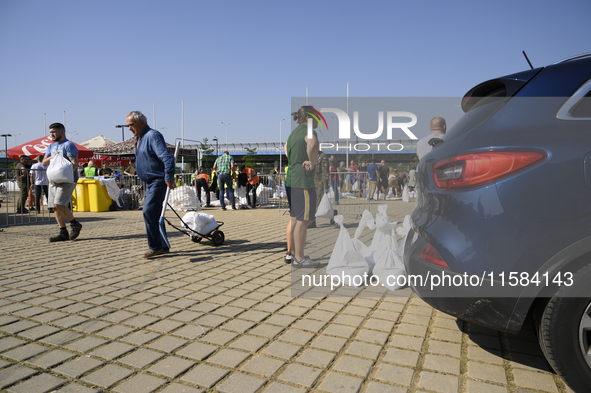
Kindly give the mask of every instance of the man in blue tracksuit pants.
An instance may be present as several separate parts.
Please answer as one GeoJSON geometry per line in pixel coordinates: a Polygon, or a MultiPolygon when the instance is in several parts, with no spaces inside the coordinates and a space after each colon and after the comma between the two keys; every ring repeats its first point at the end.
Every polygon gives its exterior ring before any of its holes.
{"type": "Polygon", "coordinates": [[[139,178],[147,183],[147,188],[143,208],[143,215],[147,233],[149,250],[143,254],[144,259],[168,253],[170,250],[160,232],[159,221],[167,186],[171,190],[175,188],[174,176],[175,170],[175,159],[168,149],[162,135],[159,131],[150,128],[147,124],[147,117],[139,111],[133,111],[127,117],[127,125],[136,138],[135,152],[136,156],[136,172],[139,178]]]}

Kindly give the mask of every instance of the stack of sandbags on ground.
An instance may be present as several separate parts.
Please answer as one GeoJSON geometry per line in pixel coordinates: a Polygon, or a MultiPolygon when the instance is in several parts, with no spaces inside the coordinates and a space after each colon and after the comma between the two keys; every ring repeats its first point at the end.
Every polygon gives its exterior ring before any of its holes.
{"type": "Polygon", "coordinates": [[[218,224],[213,215],[206,214],[206,213],[189,212],[183,216],[182,221],[182,227],[187,229],[187,227],[198,233],[207,235],[212,231],[217,228],[218,224]]]}
{"type": "Polygon", "coordinates": [[[343,224],[343,215],[334,216],[334,220],[340,227],[340,231],[328,264],[326,268],[327,275],[331,276],[336,276],[343,285],[348,284],[355,287],[354,283],[360,281],[354,277],[362,277],[369,274],[369,266],[365,259],[355,248],[347,230],[343,224]]]}
{"type": "MultiPolygon", "coordinates": [[[[364,275],[371,276],[372,274],[379,279],[379,283],[391,290],[399,289],[396,278],[400,275],[407,275],[401,257],[397,252],[399,248],[396,238],[397,232],[402,236],[406,236],[410,227],[410,217],[406,216],[404,226],[395,230],[396,222],[392,222],[387,214],[387,205],[378,206],[378,213],[374,221],[372,214],[367,210],[364,211],[353,239],[351,239],[347,230],[343,224],[343,215],[334,217],[335,222],[341,226],[340,232],[326,270],[329,276],[336,276],[334,280],[346,285],[360,285],[359,283],[368,281],[362,279],[364,275]],[[370,246],[365,245],[360,239],[365,228],[376,229],[370,246]],[[361,278],[354,279],[355,275],[361,278]]],[[[399,243],[404,243],[405,238],[399,243]]]]}
{"type": "Polygon", "coordinates": [[[189,186],[181,186],[170,191],[169,196],[168,203],[173,209],[178,210],[186,211],[191,210],[200,210],[201,206],[197,198],[195,187],[189,186]]]}

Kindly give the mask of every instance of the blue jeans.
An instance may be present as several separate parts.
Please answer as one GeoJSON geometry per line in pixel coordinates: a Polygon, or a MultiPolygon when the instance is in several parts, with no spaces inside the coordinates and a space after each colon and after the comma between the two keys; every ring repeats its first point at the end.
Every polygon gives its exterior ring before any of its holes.
{"type": "Polygon", "coordinates": [[[149,249],[154,250],[164,249],[168,247],[160,232],[159,220],[161,214],[167,186],[164,179],[158,179],[148,183],[143,208],[143,214],[148,240],[149,249]]]}
{"type": "Polygon", "coordinates": [[[331,185],[333,189],[334,193],[334,202],[337,203],[339,202],[339,192],[337,184],[338,183],[338,179],[330,179],[331,185]]]}
{"type": "Polygon", "coordinates": [[[233,209],[235,209],[235,201],[233,188],[232,183],[232,177],[227,174],[219,174],[218,177],[219,186],[220,202],[222,209],[225,209],[226,205],[225,206],[224,190],[224,186],[226,186],[230,197],[230,201],[233,209]]]}

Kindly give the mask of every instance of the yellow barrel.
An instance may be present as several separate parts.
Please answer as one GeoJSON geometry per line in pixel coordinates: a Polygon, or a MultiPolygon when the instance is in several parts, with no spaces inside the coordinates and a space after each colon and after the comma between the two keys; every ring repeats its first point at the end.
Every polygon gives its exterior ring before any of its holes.
{"type": "Polygon", "coordinates": [[[79,179],[77,183],[76,187],[73,193],[72,203],[72,207],[74,211],[82,212],[86,212],[90,211],[90,203],[89,198],[88,187],[85,179],[79,179]]]}
{"type": "Polygon", "coordinates": [[[100,179],[87,179],[83,182],[85,182],[88,187],[88,191],[90,207],[90,212],[100,212],[109,211],[112,201],[108,194],[106,186],[100,184],[100,179]]]}

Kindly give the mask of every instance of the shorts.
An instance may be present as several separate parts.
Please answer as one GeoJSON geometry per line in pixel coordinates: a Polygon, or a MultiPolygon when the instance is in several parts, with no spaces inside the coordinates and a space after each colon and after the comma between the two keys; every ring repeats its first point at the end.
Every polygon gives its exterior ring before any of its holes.
{"type": "Polygon", "coordinates": [[[290,216],[295,218],[299,221],[315,221],[316,203],[316,192],[315,188],[298,188],[286,187],[286,191],[290,210],[290,216]]]}
{"type": "Polygon", "coordinates": [[[56,184],[50,182],[49,187],[48,207],[53,209],[56,205],[69,206],[71,201],[72,195],[76,187],[76,183],[66,183],[56,184]]]}

